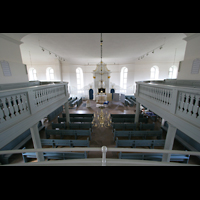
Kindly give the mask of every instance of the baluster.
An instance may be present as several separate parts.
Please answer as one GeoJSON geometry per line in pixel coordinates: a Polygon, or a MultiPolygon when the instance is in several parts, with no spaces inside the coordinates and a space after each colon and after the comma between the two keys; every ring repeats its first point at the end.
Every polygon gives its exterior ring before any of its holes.
{"type": "Polygon", "coordinates": [[[21,112],[22,114],[25,110],[24,103],[22,97],[22,95],[20,95],[20,102],[21,106],[22,110],[21,108],[21,112]]]}
{"type": "Polygon", "coordinates": [[[188,104],[189,94],[185,93],[185,96],[184,103],[185,101],[184,106],[184,113],[188,114],[187,113],[187,108],[188,104]]]}
{"type": "Polygon", "coordinates": [[[179,111],[181,108],[182,97],[182,93],[180,91],[179,96],[178,109],[179,111]]]}
{"type": "Polygon", "coordinates": [[[162,89],[160,89],[159,92],[159,101],[162,102],[162,89]]]}
{"type": "Polygon", "coordinates": [[[49,89],[46,89],[47,103],[49,100],[49,89]]]}
{"type": "Polygon", "coordinates": [[[171,105],[172,93],[171,89],[170,91],[169,89],[169,96],[168,101],[168,105],[171,105]]]}
{"type": "Polygon", "coordinates": [[[7,102],[7,98],[4,98],[3,103],[4,117],[4,118],[6,121],[9,120],[10,116],[9,118],[9,115],[10,114],[8,108],[7,104],[8,106],[7,102]]]}
{"type": "Polygon", "coordinates": [[[196,100],[195,95],[192,95],[192,101],[190,111],[190,112],[192,116],[194,112],[193,111],[194,105],[195,107],[196,100]]]}
{"type": "Polygon", "coordinates": [[[197,106],[196,119],[199,115],[199,111],[200,103],[200,98],[198,98],[197,102],[197,106]]]}
{"type": "Polygon", "coordinates": [[[16,102],[18,109],[18,113],[21,114],[22,107],[21,106],[20,99],[19,95],[16,95],[16,102]]]}
{"type": "Polygon", "coordinates": [[[11,101],[11,106],[13,110],[13,111],[12,114],[13,112],[13,117],[17,115],[16,112],[16,106],[15,105],[14,96],[11,96],[11,100],[10,103],[11,101]]]}
{"type": "Polygon", "coordinates": [[[2,122],[6,121],[6,119],[4,109],[3,99],[0,99],[0,123],[4,123],[2,122]]]}
{"type": "Polygon", "coordinates": [[[191,95],[188,95],[187,104],[186,115],[189,111],[189,107],[191,100],[191,95]]]}
{"type": "Polygon", "coordinates": [[[29,109],[28,103],[27,100],[27,95],[26,92],[23,96],[22,94],[23,103],[24,101],[26,111],[30,110],[29,109]]]}
{"type": "Polygon", "coordinates": [[[10,104],[8,100],[8,98],[6,98],[6,106],[8,110],[9,114],[10,115],[6,116],[11,118],[11,114],[12,115],[10,111],[10,104]]]}
{"type": "Polygon", "coordinates": [[[10,112],[9,116],[11,117],[9,118],[13,118],[15,115],[15,111],[13,107],[13,97],[11,96],[7,98],[9,106],[9,108],[8,108],[10,112]]]}
{"type": "Polygon", "coordinates": [[[35,94],[34,95],[35,97],[34,102],[37,107],[39,103],[38,104],[38,100],[37,91],[34,91],[35,94]]]}
{"type": "Polygon", "coordinates": [[[182,111],[183,113],[185,109],[184,105],[185,106],[186,99],[186,95],[187,94],[183,93],[183,100],[182,107],[182,111]]]}

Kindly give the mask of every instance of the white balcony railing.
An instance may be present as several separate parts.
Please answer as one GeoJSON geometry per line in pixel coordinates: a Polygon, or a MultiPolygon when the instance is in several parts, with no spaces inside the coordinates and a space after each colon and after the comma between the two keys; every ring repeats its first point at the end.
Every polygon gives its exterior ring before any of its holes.
{"type": "Polygon", "coordinates": [[[137,101],[150,109],[160,116],[191,137],[200,143],[200,108],[199,110],[200,102],[200,89],[193,86],[188,87],[186,86],[178,86],[168,85],[151,82],[137,82],[137,87],[135,96],[136,96],[137,101]]]}
{"type": "Polygon", "coordinates": [[[13,139],[23,132],[30,128],[33,124],[37,122],[60,106],[67,102],[68,96],[68,83],[64,83],[60,84],[55,84],[41,85],[16,89],[0,91],[0,148],[1,148],[13,139]]]}
{"type": "MultiPolygon", "coordinates": [[[[120,166],[124,165],[126,166],[130,165],[135,166],[137,165],[142,166],[140,165],[147,166],[188,166],[192,165],[197,166],[193,164],[185,164],[172,162],[150,161],[140,160],[122,159],[118,159],[106,158],[106,153],[109,152],[118,152],[151,153],[176,154],[178,154],[200,156],[200,152],[190,151],[171,150],[157,149],[153,149],[131,148],[112,148],[104,146],[100,147],[84,147],[62,148],[52,148],[30,149],[26,149],[10,150],[0,151],[0,155],[3,154],[14,154],[26,152],[71,152],[69,151],[78,152],[83,151],[102,152],[102,157],[100,158],[75,159],[64,160],[52,161],[32,162],[24,163],[9,164],[8,166],[31,166],[29,165],[36,166],[62,166],[60,165],[69,166],[69,165],[76,166],[76,165],[83,166],[83,165],[90,166],[88,165],[95,166],[120,166]]],[[[5,166],[7,165],[2,165],[5,166]]]]}

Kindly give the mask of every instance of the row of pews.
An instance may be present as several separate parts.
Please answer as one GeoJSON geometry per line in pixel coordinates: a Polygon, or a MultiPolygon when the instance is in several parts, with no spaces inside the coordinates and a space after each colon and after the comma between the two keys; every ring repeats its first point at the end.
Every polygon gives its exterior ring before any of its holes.
{"type": "MultiPolygon", "coordinates": [[[[58,117],[58,123],[51,123],[51,129],[45,128],[45,131],[46,139],[41,139],[41,143],[43,148],[52,148],[71,147],[69,148],[78,147],[89,147],[90,139],[91,141],[92,126],[93,114],[70,114],[70,122],[68,127],[66,124],[66,114],[62,112],[62,118],[58,117]],[[83,119],[91,119],[87,121],[83,119]]],[[[62,160],[63,159],[86,159],[87,157],[87,152],[68,152],[64,153],[56,152],[44,152],[43,154],[45,159],[49,160],[54,159],[62,160]]],[[[36,153],[22,153],[22,155],[24,162],[28,162],[30,158],[36,158],[36,153]]]]}
{"type": "MultiPolygon", "coordinates": [[[[144,116],[143,114],[140,114],[139,119],[139,123],[134,123],[135,115],[133,114],[111,114],[112,125],[113,129],[112,129],[114,136],[114,140],[116,144],[116,148],[119,147],[128,147],[135,148],[139,147],[139,148],[143,147],[152,149],[155,147],[161,148],[163,149],[165,144],[165,140],[161,138],[163,138],[163,131],[162,129],[156,130],[155,128],[155,124],[154,122],[150,123],[148,123],[148,117],[149,115],[144,116]]],[[[152,154],[146,153],[148,154],[140,153],[125,153],[120,152],[119,155],[119,159],[130,159],[143,160],[162,161],[162,154],[152,154]]],[[[172,154],[170,158],[170,161],[174,161],[179,162],[188,163],[190,155],[172,154]]]]}

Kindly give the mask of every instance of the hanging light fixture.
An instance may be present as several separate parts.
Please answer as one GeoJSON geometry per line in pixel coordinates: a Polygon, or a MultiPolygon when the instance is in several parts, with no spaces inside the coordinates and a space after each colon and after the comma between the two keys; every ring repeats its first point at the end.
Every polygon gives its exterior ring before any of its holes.
{"type": "MultiPolygon", "coordinates": [[[[94,126],[95,127],[99,127],[97,128],[102,127],[107,128],[111,126],[111,122],[110,115],[106,110],[105,114],[103,111],[103,108],[105,108],[103,103],[101,101],[101,104],[99,108],[101,109],[99,114],[97,110],[97,113],[94,113],[94,117],[92,123],[94,126]]],[[[100,46],[101,48],[101,62],[100,60],[101,68],[101,73],[100,71],[101,77],[101,88],[103,88],[103,84],[102,73],[103,75],[102,71],[103,67],[102,64],[103,66],[102,55],[102,48],[103,44],[102,33],[101,34],[100,46]]],[[[102,91],[100,94],[102,95],[102,91]]]]}

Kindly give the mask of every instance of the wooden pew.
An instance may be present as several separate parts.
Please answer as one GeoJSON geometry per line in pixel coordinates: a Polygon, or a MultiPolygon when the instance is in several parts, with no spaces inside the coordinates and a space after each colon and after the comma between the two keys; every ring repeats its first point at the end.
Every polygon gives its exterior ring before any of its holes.
{"type": "Polygon", "coordinates": [[[135,148],[139,146],[142,147],[146,146],[144,147],[154,148],[155,146],[159,146],[164,147],[165,141],[166,140],[118,140],[118,137],[116,137],[116,147],[130,147],[135,148]]]}
{"type": "Polygon", "coordinates": [[[155,124],[156,123],[148,124],[144,124],[141,122],[140,121],[139,129],[142,130],[151,129],[149,130],[154,130],[155,124]]]}
{"type": "MultiPolygon", "coordinates": [[[[45,159],[46,158],[48,159],[46,160],[55,159],[61,160],[65,159],[63,160],[70,159],[86,159],[87,157],[87,153],[85,152],[81,153],[71,152],[64,153],[58,152],[44,152],[43,154],[45,159]]],[[[25,163],[28,162],[28,158],[36,158],[36,153],[34,152],[29,152],[27,153],[22,153],[22,156],[25,163]]],[[[25,148],[26,147],[22,148],[25,149],[25,148]]]]}
{"type": "Polygon", "coordinates": [[[117,136],[118,137],[128,137],[128,139],[132,139],[130,138],[135,136],[139,137],[140,137],[140,136],[144,138],[145,140],[146,138],[146,136],[151,136],[149,137],[157,136],[157,139],[161,139],[162,137],[162,132],[163,132],[161,128],[160,130],[148,131],[118,131],[114,130],[114,142],[117,136]]]}
{"type": "MultiPolygon", "coordinates": [[[[130,123],[134,123],[135,122],[135,118],[112,118],[112,122],[115,123],[125,123],[129,122],[130,123]]],[[[148,122],[148,118],[139,118],[139,122],[149,123],[148,122]]]]}
{"type": "MultiPolygon", "coordinates": [[[[82,118],[87,117],[94,117],[94,114],[69,114],[70,118],[75,117],[84,117],[82,118]]],[[[66,113],[62,113],[62,117],[65,118],[66,117],[66,113]]]]}
{"type": "MultiPolygon", "coordinates": [[[[111,118],[135,118],[135,114],[111,114],[111,116],[110,114],[111,118]]],[[[143,114],[139,114],[139,118],[143,118],[144,115],[143,114]]]]}
{"type": "Polygon", "coordinates": [[[112,129],[113,133],[115,128],[115,130],[121,129],[119,130],[136,130],[137,126],[137,124],[135,123],[112,123],[113,131],[112,129]]]}
{"type": "MultiPolygon", "coordinates": [[[[85,122],[92,122],[93,121],[93,117],[75,117],[71,118],[70,116],[70,122],[82,122],[80,123],[85,122]]],[[[58,116],[58,123],[65,122],[66,122],[66,118],[62,118],[58,116]]]]}
{"type": "Polygon", "coordinates": [[[67,127],[65,123],[53,123],[52,121],[51,126],[52,124],[52,129],[56,129],[57,128],[62,129],[66,129],[67,127]]]}
{"type": "MultiPolygon", "coordinates": [[[[92,124],[90,123],[80,123],[82,124],[74,123],[69,123],[69,129],[74,129],[81,130],[79,129],[84,130],[84,129],[89,130],[91,127],[91,132],[92,130],[92,124]]],[[[55,128],[63,129],[67,129],[67,127],[65,123],[53,123],[52,121],[52,129],[57,129],[55,128]]]]}
{"type": "Polygon", "coordinates": [[[89,136],[89,137],[91,141],[91,129],[87,130],[50,130],[46,128],[45,131],[46,136],[47,140],[50,136],[51,135],[60,135],[61,140],[63,137],[64,136],[74,136],[76,140],[77,138],[77,136],[89,136]]]}
{"type": "Polygon", "coordinates": [[[68,140],[60,139],[62,140],[58,139],[41,139],[41,144],[44,146],[52,146],[52,148],[56,147],[57,148],[59,146],[66,146],[73,147],[77,146],[82,147],[86,146],[89,147],[89,138],[88,136],[87,140],[68,140]]]}
{"type": "MultiPolygon", "coordinates": [[[[127,159],[144,160],[161,161],[162,161],[162,154],[158,154],[142,153],[124,153],[120,152],[119,155],[119,159],[127,159]]],[[[189,161],[190,155],[174,154],[173,153],[170,157],[170,161],[175,162],[175,161],[177,162],[188,163],[189,161]]]]}

